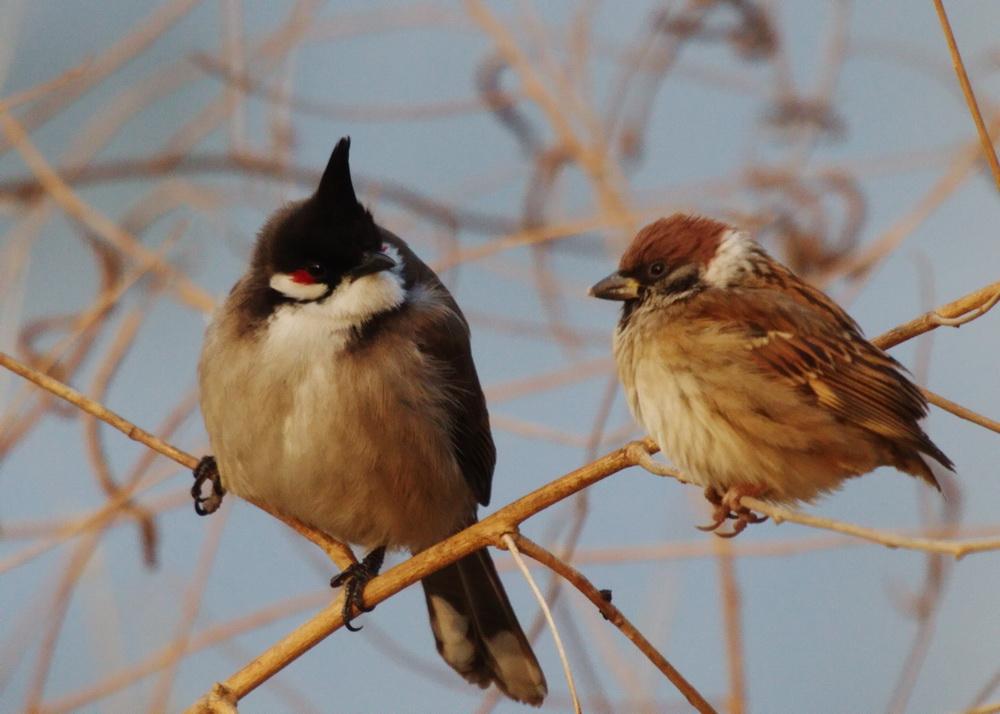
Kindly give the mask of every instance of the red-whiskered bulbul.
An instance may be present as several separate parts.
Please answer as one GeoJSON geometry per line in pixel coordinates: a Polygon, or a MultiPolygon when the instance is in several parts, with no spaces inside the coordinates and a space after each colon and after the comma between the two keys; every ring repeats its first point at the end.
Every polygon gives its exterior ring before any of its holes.
{"type": "MultiPolygon", "coordinates": [[[[399,238],[377,224],[356,198],[349,169],[349,138],[337,143],[315,194],[278,210],[262,228],[249,266],[209,325],[200,360],[201,407],[223,488],[331,536],[370,550],[363,564],[348,573],[349,603],[359,605],[364,583],[377,573],[385,548],[418,552],[476,522],[477,503],[488,504],[496,456],[486,405],[472,357],[468,323],[437,275],[399,238]]],[[[513,699],[539,706],[548,691],[542,670],[514,614],[487,550],[482,549],[422,580],[437,649],[450,666],[469,681],[485,688],[492,682],[513,699]]]]}

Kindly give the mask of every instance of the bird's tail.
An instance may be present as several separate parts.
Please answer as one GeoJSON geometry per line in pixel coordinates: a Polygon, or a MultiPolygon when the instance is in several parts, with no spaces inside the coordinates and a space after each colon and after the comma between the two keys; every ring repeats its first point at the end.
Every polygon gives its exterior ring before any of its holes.
{"type": "Polygon", "coordinates": [[[423,583],[431,624],[438,651],[448,664],[467,680],[484,688],[494,682],[504,694],[515,700],[536,706],[540,705],[547,693],[546,680],[532,649],[514,613],[487,549],[483,548],[424,578],[423,583]]]}
{"type": "Polygon", "coordinates": [[[921,478],[940,492],[942,489],[930,466],[920,453],[926,454],[948,469],[954,471],[954,464],[926,435],[921,432],[922,439],[912,448],[905,448],[897,449],[894,465],[901,470],[914,476],[921,478]]]}

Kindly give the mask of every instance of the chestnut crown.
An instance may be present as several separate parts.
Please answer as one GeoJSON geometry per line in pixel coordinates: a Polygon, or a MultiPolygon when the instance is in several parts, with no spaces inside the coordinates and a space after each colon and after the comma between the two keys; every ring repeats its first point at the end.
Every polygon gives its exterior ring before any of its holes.
{"type": "Polygon", "coordinates": [[[696,263],[705,269],[716,254],[723,235],[730,227],[726,224],[705,216],[678,213],[666,218],[659,219],[640,230],[621,258],[619,269],[622,274],[635,273],[659,261],[663,262],[668,270],[689,263],[696,263]]]}

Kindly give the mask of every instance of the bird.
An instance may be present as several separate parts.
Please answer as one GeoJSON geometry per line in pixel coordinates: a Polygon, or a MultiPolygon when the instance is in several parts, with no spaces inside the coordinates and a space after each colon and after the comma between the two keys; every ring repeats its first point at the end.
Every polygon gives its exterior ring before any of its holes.
{"type": "MultiPolygon", "coordinates": [[[[356,197],[349,165],[350,138],[338,141],[313,195],[279,208],[261,228],[248,266],[208,325],[199,363],[201,408],[212,451],[194,473],[215,471],[215,496],[229,491],[337,539],[366,549],[369,555],[330,582],[348,587],[344,613],[349,627],[354,605],[364,612],[363,585],[378,573],[386,549],[417,553],[477,522],[477,504],[488,505],[496,457],[486,403],[472,356],[469,325],[455,300],[436,275],[403,240],[378,224],[356,197]]],[[[510,698],[538,707],[548,691],[543,671],[515,615],[488,551],[484,547],[421,580],[438,653],[466,680],[483,688],[493,683],[510,698]]]]}
{"type": "Polygon", "coordinates": [[[624,303],[612,340],[615,361],[632,415],[672,462],[703,489],[714,510],[714,522],[701,528],[729,538],[762,519],[739,502],[746,495],[777,504],[813,503],[817,497],[838,489],[846,479],[865,474],[880,466],[891,466],[941,489],[925,456],[952,470],[954,466],[917,423],[928,413],[927,402],[901,364],[866,339],[857,323],[834,301],[771,257],[746,231],[703,215],[678,213],[641,228],[623,254],[617,271],[590,287],[590,296],[624,303]],[[724,534],[718,527],[732,518],[733,530],[724,534]]]}

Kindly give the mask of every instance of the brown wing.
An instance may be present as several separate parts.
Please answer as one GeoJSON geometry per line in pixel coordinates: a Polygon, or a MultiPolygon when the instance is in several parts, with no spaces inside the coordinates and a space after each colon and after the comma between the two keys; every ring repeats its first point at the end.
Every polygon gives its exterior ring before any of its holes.
{"type": "Polygon", "coordinates": [[[748,288],[705,292],[699,298],[704,317],[728,326],[743,338],[753,361],[775,377],[798,390],[814,404],[824,407],[845,422],[927,454],[951,469],[951,462],[929,439],[917,422],[927,414],[927,403],[918,389],[903,373],[902,365],[865,339],[853,321],[837,306],[835,315],[824,312],[826,305],[834,305],[830,299],[792,277],[806,290],[793,296],[773,290],[748,288]]]}
{"type": "Polygon", "coordinates": [[[496,460],[496,451],[491,433],[486,403],[472,356],[468,325],[458,305],[433,271],[417,257],[400,238],[383,229],[383,238],[398,250],[406,263],[406,277],[409,284],[418,282],[434,286],[439,289],[450,310],[442,312],[438,319],[421,326],[417,336],[422,350],[447,368],[447,375],[454,398],[449,402],[450,434],[454,455],[473,493],[480,504],[489,505],[492,478],[496,460]]]}

